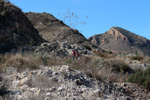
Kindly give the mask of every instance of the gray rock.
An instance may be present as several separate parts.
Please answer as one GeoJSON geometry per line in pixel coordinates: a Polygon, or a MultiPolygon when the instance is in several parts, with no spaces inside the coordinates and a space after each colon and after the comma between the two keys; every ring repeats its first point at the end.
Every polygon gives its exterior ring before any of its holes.
{"type": "Polygon", "coordinates": [[[91,100],[110,99],[114,98],[114,100],[120,98],[120,96],[124,96],[126,98],[128,97],[124,89],[119,87],[116,89],[115,90],[115,85],[111,83],[108,83],[100,81],[95,81],[83,74],[79,71],[71,69],[66,65],[62,65],[64,66],[43,67],[40,68],[42,69],[20,73],[15,74],[15,77],[19,77],[16,79],[17,78],[12,78],[13,75],[8,76],[9,79],[11,79],[11,86],[14,88],[9,88],[9,90],[13,92],[11,92],[11,97],[19,100],[33,100],[33,98],[36,100],[38,99],[36,98],[42,97],[43,100],[59,100],[60,98],[64,100],[68,99],[69,100],[75,99],[76,100],[80,100],[84,99],[91,100]],[[34,84],[31,82],[37,82],[38,85],[28,86],[26,83],[27,80],[29,80],[32,79],[31,81],[27,81],[31,84],[34,84]],[[66,74],[60,74],[65,71],[66,74]],[[37,79],[39,80],[35,81],[37,77],[37,79]],[[17,85],[17,86],[14,85],[18,84],[17,85]],[[42,85],[47,85],[45,86],[42,85]],[[103,85],[103,89],[102,87],[103,85]]]}

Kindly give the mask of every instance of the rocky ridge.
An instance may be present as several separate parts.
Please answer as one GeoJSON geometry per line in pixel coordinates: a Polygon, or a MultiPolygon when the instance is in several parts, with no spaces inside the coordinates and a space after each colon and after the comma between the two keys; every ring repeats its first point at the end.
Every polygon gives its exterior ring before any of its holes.
{"type": "Polygon", "coordinates": [[[35,28],[36,29],[37,29],[39,33],[43,38],[49,42],[56,42],[60,43],[66,41],[68,41],[68,44],[72,44],[87,45],[92,47],[94,45],[84,37],[78,30],[71,28],[63,23],[63,21],[59,20],[52,15],[47,13],[38,13],[28,12],[30,13],[25,13],[28,18],[32,23],[35,28]]]}

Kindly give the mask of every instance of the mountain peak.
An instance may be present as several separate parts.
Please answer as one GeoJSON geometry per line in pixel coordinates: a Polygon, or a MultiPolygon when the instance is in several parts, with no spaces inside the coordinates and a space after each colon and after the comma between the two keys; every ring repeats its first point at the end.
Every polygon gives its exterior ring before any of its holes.
{"type": "Polygon", "coordinates": [[[116,52],[131,53],[146,55],[150,55],[150,41],[147,39],[141,36],[139,36],[125,29],[118,27],[113,27],[111,28],[107,31],[105,33],[96,35],[89,38],[90,41],[98,46],[103,49],[116,52]]]}
{"type": "Polygon", "coordinates": [[[110,34],[114,36],[115,36],[115,40],[122,39],[120,40],[128,42],[128,38],[116,29],[116,27],[113,27],[111,28],[105,33],[110,34]]]}

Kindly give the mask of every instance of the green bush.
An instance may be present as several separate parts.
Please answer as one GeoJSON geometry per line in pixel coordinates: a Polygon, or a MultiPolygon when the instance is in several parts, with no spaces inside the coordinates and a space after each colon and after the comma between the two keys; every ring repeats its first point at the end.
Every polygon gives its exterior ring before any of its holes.
{"type": "Polygon", "coordinates": [[[129,71],[130,69],[130,68],[127,64],[121,63],[120,64],[116,64],[112,65],[113,69],[113,71],[118,72],[122,72],[123,71],[125,73],[129,71]]]}
{"type": "Polygon", "coordinates": [[[131,58],[132,60],[136,60],[140,61],[144,59],[144,57],[143,56],[135,55],[137,56],[132,56],[131,58]]]}
{"type": "Polygon", "coordinates": [[[93,49],[89,46],[85,45],[83,45],[84,48],[88,50],[92,50],[93,49]]]}
{"type": "Polygon", "coordinates": [[[135,74],[133,74],[129,77],[127,81],[129,82],[136,83],[141,84],[139,85],[145,86],[143,87],[149,90],[150,90],[150,67],[148,67],[145,71],[141,70],[137,70],[135,74]]]}
{"type": "Polygon", "coordinates": [[[131,73],[134,71],[128,66],[129,65],[124,62],[125,61],[119,60],[113,60],[111,61],[110,62],[110,66],[112,67],[112,71],[118,73],[123,72],[125,75],[126,72],[131,73]]]}

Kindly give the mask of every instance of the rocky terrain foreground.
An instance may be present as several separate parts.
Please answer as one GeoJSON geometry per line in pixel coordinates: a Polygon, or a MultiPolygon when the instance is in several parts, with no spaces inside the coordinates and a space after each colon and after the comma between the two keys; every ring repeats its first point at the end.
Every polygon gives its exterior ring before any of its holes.
{"type": "Polygon", "coordinates": [[[133,83],[128,83],[123,81],[118,82],[114,82],[103,80],[98,80],[97,78],[86,76],[83,72],[71,68],[67,65],[49,66],[40,65],[40,67],[36,70],[31,70],[27,69],[23,71],[19,72],[17,70],[15,67],[8,67],[2,75],[1,73],[0,82],[0,100],[149,100],[150,98],[150,92],[137,84],[133,83]]]}
{"type": "Polygon", "coordinates": [[[118,55],[114,57],[108,58],[97,56],[94,52],[90,51],[83,47],[76,44],[69,45],[66,41],[59,44],[55,42],[53,43],[44,43],[34,49],[35,51],[32,52],[32,54],[28,53],[17,54],[3,55],[3,57],[0,56],[0,70],[1,74],[0,81],[0,94],[1,100],[146,100],[150,99],[150,92],[141,86],[135,83],[129,83],[125,80],[130,76],[128,75],[134,74],[137,69],[147,70],[148,73],[150,71],[146,69],[150,66],[150,63],[148,63],[148,59],[140,60],[132,60],[130,56],[128,55],[122,57],[118,55]],[[81,58],[73,61],[70,58],[71,51],[74,49],[77,50],[81,53],[81,58]],[[60,59],[53,59],[51,59],[56,57],[60,59]],[[39,53],[43,54],[40,57],[39,53]],[[61,63],[56,63],[59,61],[61,63]]]}
{"type": "Polygon", "coordinates": [[[7,89],[9,96],[10,100],[133,100],[129,95],[125,89],[119,86],[115,85],[111,83],[112,82],[108,83],[101,81],[97,81],[86,76],[79,71],[71,69],[67,65],[64,65],[60,66],[54,66],[50,67],[42,66],[39,70],[29,71],[25,71],[21,73],[9,73],[9,69],[8,71],[8,75],[5,77],[5,81],[6,79],[10,85],[11,86],[7,89]]]}

